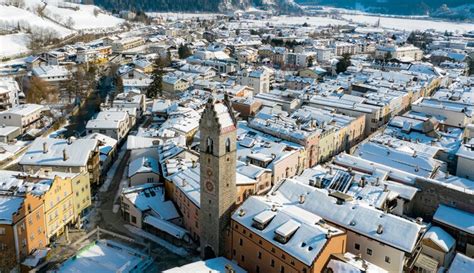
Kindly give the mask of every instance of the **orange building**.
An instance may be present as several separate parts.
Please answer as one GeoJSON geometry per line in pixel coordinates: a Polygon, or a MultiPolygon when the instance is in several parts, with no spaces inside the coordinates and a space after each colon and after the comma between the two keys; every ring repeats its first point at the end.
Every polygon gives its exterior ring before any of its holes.
{"type": "Polygon", "coordinates": [[[231,223],[232,251],[232,260],[236,261],[239,265],[250,273],[278,272],[283,273],[314,273],[321,272],[330,258],[331,254],[344,253],[347,239],[345,231],[327,224],[318,216],[294,204],[275,206],[273,202],[269,202],[265,197],[252,197],[247,199],[239,209],[233,214],[231,223]]]}
{"type": "Polygon", "coordinates": [[[0,214],[0,249],[2,252],[2,258],[12,259],[14,264],[19,262],[35,250],[47,246],[49,243],[46,233],[43,202],[42,198],[28,193],[16,196],[9,195],[7,196],[0,196],[0,206],[3,208],[0,214]]]}

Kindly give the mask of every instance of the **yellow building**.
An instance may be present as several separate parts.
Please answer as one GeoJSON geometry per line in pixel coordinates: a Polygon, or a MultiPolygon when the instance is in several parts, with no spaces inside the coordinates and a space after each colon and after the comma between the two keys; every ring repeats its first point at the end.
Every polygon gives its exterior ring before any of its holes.
{"type": "Polygon", "coordinates": [[[73,199],[74,215],[75,217],[74,222],[77,222],[80,218],[83,211],[91,205],[91,197],[90,182],[89,175],[86,171],[82,173],[72,174],[67,174],[72,176],[71,180],[73,195],[73,199]]]}
{"type": "Polygon", "coordinates": [[[49,182],[49,189],[44,194],[44,207],[46,218],[45,217],[46,225],[46,234],[48,238],[61,234],[67,224],[73,221],[74,217],[74,202],[71,178],[63,178],[57,175],[52,179],[45,180],[42,182],[45,186],[49,182]]]}

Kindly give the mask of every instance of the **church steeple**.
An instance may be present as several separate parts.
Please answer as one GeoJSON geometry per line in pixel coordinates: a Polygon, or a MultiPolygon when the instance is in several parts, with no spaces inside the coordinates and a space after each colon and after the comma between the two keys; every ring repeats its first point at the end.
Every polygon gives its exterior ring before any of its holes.
{"type": "Polygon", "coordinates": [[[200,121],[200,183],[201,187],[200,202],[200,231],[201,255],[203,259],[211,258],[215,256],[228,256],[226,245],[231,214],[234,208],[237,193],[236,184],[236,132],[237,126],[235,117],[232,110],[231,105],[226,95],[223,101],[208,100],[200,121]]]}

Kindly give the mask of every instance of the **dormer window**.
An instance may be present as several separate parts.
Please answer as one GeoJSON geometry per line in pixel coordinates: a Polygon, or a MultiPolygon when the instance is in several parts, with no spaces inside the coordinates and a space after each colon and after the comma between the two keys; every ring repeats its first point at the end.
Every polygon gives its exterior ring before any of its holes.
{"type": "Polygon", "coordinates": [[[272,211],[264,211],[254,216],[252,226],[259,230],[264,230],[276,215],[276,212],[272,211]]]}
{"type": "Polygon", "coordinates": [[[293,220],[289,220],[289,221],[285,223],[276,229],[275,232],[274,239],[279,242],[283,244],[286,244],[296,232],[299,228],[301,224],[293,220]]]}

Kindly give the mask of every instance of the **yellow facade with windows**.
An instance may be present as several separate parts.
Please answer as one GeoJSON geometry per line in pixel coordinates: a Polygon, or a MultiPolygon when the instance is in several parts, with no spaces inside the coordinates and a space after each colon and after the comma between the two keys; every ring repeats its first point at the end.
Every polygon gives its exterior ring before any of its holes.
{"type": "Polygon", "coordinates": [[[44,202],[46,229],[46,233],[48,238],[61,234],[64,230],[64,227],[74,219],[74,202],[71,178],[62,178],[58,176],[55,176],[51,183],[49,190],[44,193],[44,202]]]}

